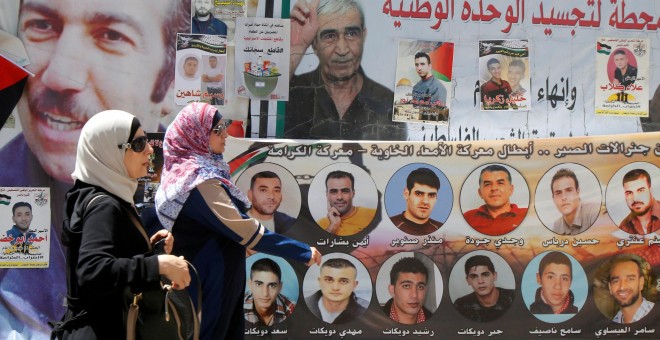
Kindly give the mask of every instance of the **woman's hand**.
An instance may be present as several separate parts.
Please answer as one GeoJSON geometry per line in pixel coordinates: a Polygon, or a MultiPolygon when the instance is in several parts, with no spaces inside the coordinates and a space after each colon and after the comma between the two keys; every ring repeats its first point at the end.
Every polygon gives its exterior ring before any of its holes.
{"type": "Polygon", "coordinates": [[[321,263],[322,255],[315,247],[311,247],[311,250],[312,254],[311,258],[307,264],[307,266],[310,266],[314,264],[320,265],[321,263]]]}
{"type": "Polygon", "coordinates": [[[183,256],[177,257],[173,255],[158,255],[159,269],[159,273],[169,279],[172,283],[172,288],[177,289],[184,289],[190,284],[191,278],[189,272],[188,265],[183,256]]]}
{"type": "Polygon", "coordinates": [[[174,239],[172,234],[168,231],[164,229],[157,231],[151,238],[150,241],[152,245],[154,245],[163,238],[165,241],[164,249],[166,254],[167,254],[171,253],[173,246],[174,239]]]}

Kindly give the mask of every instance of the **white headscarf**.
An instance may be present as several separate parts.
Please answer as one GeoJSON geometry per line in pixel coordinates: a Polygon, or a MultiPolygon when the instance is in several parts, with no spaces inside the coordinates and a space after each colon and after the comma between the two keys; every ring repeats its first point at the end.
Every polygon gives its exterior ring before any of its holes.
{"type": "Polygon", "coordinates": [[[128,142],[132,122],[135,117],[129,113],[117,110],[107,110],[94,115],[83,127],[78,143],[75,168],[71,178],[93,185],[98,186],[119,197],[125,201],[134,204],[133,196],[137,188],[137,180],[129,177],[124,161],[125,149],[121,149],[117,146],[128,142]]]}

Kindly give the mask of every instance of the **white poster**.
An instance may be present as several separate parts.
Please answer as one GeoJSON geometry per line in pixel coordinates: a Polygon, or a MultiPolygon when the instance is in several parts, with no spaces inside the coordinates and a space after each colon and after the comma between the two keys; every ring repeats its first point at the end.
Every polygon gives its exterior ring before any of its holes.
{"type": "Polygon", "coordinates": [[[235,83],[237,94],[257,100],[273,100],[288,101],[289,87],[290,25],[289,20],[262,18],[237,18],[237,22],[235,45],[235,83]]]}
{"type": "Polygon", "coordinates": [[[50,188],[24,187],[0,187],[0,228],[0,268],[45,268],[49,267],[50,247],[50,188]]]}
{"type": "Polygon", "coordinates": [[[649,113],[649,62],[650,46],[649,39],[643,38],[622,38],[602,37],[596,42],[595,103],[595,114],[609,115],[648,117],[649,113]]]}
{"type": "Polygon", "coordinates": [[[227,63],[227,57],[226,38],[222,36],[183,34],[177,34],[177,41],[175,83],[175,104],[180,105],[186,105],[191,102],[205,102],[218,107],[225,105],[226,84],[225,79],[227,63]]]}

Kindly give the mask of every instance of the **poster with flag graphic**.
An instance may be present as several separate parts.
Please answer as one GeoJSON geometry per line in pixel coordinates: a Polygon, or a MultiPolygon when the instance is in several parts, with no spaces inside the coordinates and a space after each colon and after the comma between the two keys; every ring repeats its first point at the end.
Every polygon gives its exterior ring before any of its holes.
{"type": "Polygon", "coordinates": [[[649,67],[650,41],[646,38],[634,38],[600,37],[596,43],[595,112],[599,115],[649,117],[649,67]]]}
{"type": "Polygon", "coordinates": [[[50,188],[46,187],[0,187],[0,268],[48,268],[50,255],[50,233],[51,229],[50,188]]]}
{"type": "Polygon", "coordinates": [[[393,110],[393,121],[441,124],[448,122],[452,89],[451,82],[454,44],[446,42],[407,40],[399,40],[398,52],[393,110]]]}
{"type": "Polygon", "coordinates": [[[481,100],[481,110],[488,111],[494,110],[499,111],[531,110],[531,99],[529,69],[529,49],[528,40],[512,39],[505,40],[479,40],[479,88],[481,100]]]}

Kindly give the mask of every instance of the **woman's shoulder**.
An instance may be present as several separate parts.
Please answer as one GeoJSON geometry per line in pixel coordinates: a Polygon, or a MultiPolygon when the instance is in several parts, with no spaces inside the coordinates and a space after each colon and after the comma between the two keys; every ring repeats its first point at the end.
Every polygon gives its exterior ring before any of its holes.
{"type": "Polygon", "coordinates": [[[218,194],[224,195],[228,192],[228,188],[221,179],[217,178],[211,178],[205,180],[197,185],[192,191],[196,190],[204,196],[206,196],[209,194],[217,195],[218,194]]]}
{"type": "Polygon", "coordinates": [[[67,204],[74,204],[77,208],[81,208],[83,210],[106,211],[119,211],[120,209],[130,207],[130,203],[124,201],[118,197],[101,187],[95,186],[80,182],[76,182],[74,186],[67,194],[67,204]]]}

